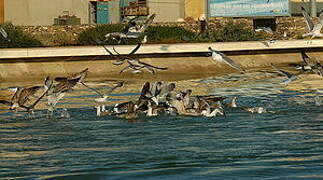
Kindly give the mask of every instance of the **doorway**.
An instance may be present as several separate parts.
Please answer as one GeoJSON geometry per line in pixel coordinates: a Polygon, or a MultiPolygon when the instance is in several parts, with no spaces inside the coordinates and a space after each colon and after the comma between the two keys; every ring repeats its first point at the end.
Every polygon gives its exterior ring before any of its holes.
{"type": "Polygon", "coordinates": [[[108,2],[100,1],[90,1],[89,6],[90,17],[89,18],[90,24],[106,24],[110,22],[109,13],[109,4],[108,2]]]}

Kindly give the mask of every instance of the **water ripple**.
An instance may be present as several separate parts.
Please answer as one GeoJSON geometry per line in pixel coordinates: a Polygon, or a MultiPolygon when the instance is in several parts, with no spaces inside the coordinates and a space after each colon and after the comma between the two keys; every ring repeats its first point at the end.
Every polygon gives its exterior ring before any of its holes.
{"type": "MultiPolygon", "coordinates": [[[[226,109],[228,116],[215,118],[174,116],[142,117],[135,121],[124,120],[113,116],[95,117],[94,104],[88,105],[97,96],[84,89],[77,90],[63,99],[54,115],[49,118],[46,110],[38,110],[32,115],[21,112],[16,113],[1,109],[0,114],[0,179],[136,179],[288,179],[323,179],[323,108],[317,101],[322,97],[320,91],[300,91],[288,89],[280,84],[282,77],[273,77],[263,73],[252,73],[209,78],[200,80],[177,82],[179,89],[194,87],[192,91],[198,94],[210,94],[223,95],[227,97],[226,103],[234,96],[238,97],[237,102],[240,107],[264,107],[272,113],[260,114],[249,114],[240,109],[226,109]],[[61,113],[65,110],[60,108],[66,108],[71,117],[62,117],[61,113]]],[[[129,84],[135,89],[125,89],[114,94],[112,101],[106,104],[110,107],[116,102],[136,98],[142,84],[129,84]]]]}

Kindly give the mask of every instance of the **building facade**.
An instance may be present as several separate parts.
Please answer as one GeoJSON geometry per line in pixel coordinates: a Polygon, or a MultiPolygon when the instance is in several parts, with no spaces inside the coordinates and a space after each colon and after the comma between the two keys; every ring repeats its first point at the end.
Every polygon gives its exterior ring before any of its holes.
{"type": "Polygon", "coordinates": [[[53,25],[55,23],[63,21],[69,21],[68,17],[74,17],[78,20],[80,24],[97,24],[115,23],[120,21],[121,17],[120,11],[122,6],[132,6],[134,2],[141,4],[146,4],[149,8],[149,14],[156,13],[155,22],[173,22],[184,18],[184,0],[0,0],[0,18],[0,22],[11,22],[17,25],[38,26],[38,25],[47,26],[53,25]],[[1,8],[2,4],[4,8],[1,8]]]}
{"type": "Polygon", "coordinates": [[[76,17],[80,18],[82,24],[87,24],[89,20],[89,8],[88,1],[80,0],[4,0],[5,17],[5,21],[8,21],[18,25],[32,25],[30,26],[44,25],[46,26],[54,24],[54,19],[62,15],[66,15],[67,13],[71,16],[75,15],[76,17]]]}
{"type": "Polygon", "coordinates": [[[0,23],[3,23],[4,21],[4,0],[0,0],[0,23]]]}
{"type": "Polygon", "coordinates": [[[185,0],[147,0],[147,4],[149,8],[150,12],[150,14],[155,13],[156,15],[155,22],[175,22],[180,20],[184,18],[185,14],[185,0]]]}
{"type": "Polygon", "coordinates": [[[196,20],[200,17],[202,16],[206,16],[207,10],[207,0],[185,0],[185,18],[192,18],[196,20]]]}
{"type": "MultiPolygon", "coordinates": [[[[120,21],[124,15],[131,13],[138,14],[145,16],[154,13],[156,14],[155,22],[174,22],[182,20],[186,18],[192,18],[196,20],[200,17],[209,17],[209,3],[213,0],[0,0],[0,23],[5,22],[11,22],[17,25],[38,26],[38,25],[49,26],[55,24],[63,24],[68,21],[81,24],[98,24],[115,23],[120,21]],[[69,17],[73,17],[75,19],[69,19],[69,17]]],[[[292,15],[301,14],[300,10],[300,6],[308,7],[308,2],[301,0],[290,0],[289,10],[292,15]]],[[[323,10],[323,0],[316,0],[318,11],[323,10]]]]}

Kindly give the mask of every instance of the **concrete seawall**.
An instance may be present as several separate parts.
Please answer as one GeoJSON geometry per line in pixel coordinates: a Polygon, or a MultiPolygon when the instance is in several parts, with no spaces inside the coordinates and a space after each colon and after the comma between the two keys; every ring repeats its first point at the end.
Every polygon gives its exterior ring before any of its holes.
{"type": "MultiPolygon", "coordinates": [[[[162,71],[157,71],[155,77],[148,73],[134,74],[127,72],[119,75],[119,71],[126,65],[116,66],[112,64],[113,60],[100,46],[95,47],[70,47],[46,48],[0,49],[0,83],[4,83],[14,81],[40,81],[47,76],[61,76],[74,73],[88,67],[90,71],[89,78],[120,79],[125,79],[129,80],[133,79],[176,80],[180,79],[197,78],[220,74],[224,72],[235,72],[227,66],[212,61],[210,57],[207,57],[208,47],[210,46],[215,49],[222,51],[235,60],[248,70],[267,67],[272,63],[282,65],[302,62],[299,51],[305,50],[312,57],[323,62],[323,40],[314,40],[309,45],[307,40],[295,40],[293,41],[278,41],[267,46],[262,42],[241,42],[219,43],[176,44],[146,44],[141,47],[135,56],[140,57],[142,61],[151,64],[162,67],[168,67],[168,70],[162,71]]],[[[133,46],[114,46],[122,54],[127,54],[135,47],[133,46]]],[[[107,47],[112,49],[112,45],[107,47]]]]}

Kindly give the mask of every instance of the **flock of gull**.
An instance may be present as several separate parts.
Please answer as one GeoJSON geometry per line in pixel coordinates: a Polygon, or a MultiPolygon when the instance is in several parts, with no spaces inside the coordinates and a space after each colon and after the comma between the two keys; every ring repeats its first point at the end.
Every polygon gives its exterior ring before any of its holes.
{"type": "MultiPolygon", "coordinates": [[[[10,100],[0,100],[1,104],[7,105],[10,110],[24,109],[28,112],[32,112],[43,98],[47,97],[47,105],[50,112],[54,111],[57,103],[63,98],[65,94],[73,90],[77,84],[82,85],[95,93],[100,97],[93,100],[99,105],[95,106],[97,116],[112,115],[124,118],[135,118],[142,114],[149,116],[156,116],[162,114],[173,114],[185,116],[203,116],[207,117],[222,116],[226,116],[225,108],[240,108],[251,113],[264,113],[269,111],[261,107],[238,107],[236,103],[237,98],[233,97],[228,104],[226,97],[211,95],[192,95],[192,89],[176,90],[176,84],[163,82],[145,82],[142,87],[141,92],[137,100],[129,101],[116,104],[110,109],[106,109],[104,104],[109,101],[109,97],[114,90],[124,86],[124,82],[119,82],[106,93],[104,94],[94,88],[87,85],[84,81],[89,73],[89,68],[85,69],[75,74],[64,77],[46,77],[42,86],[33,86],[13,88],[14,94],[10,100]],[[35,97],[39,91],[42,91],[38,97],[35,97]],[[31,103],[31,99],[36,99],[32,102],[31,103]]],[[[112,63],[116,66],[127,64],[120,72],[131,71],[131,73],[140,73],[144,71],[155,74],[157,70],[167,70],[167,67],[159,67],[140,61],[140,59],[132,57],[147,40],[146,29],[153,21],[155,15],[153,14],[141,25],[137,25],[135,19],[131,19],[125,28],[120,32],[108,33],[105,37],[108,39],[114,39],[120,42],[125,39],[133,38],[136,39],[142,39],[128,55],[122,55],[113,47],[111,51],[98,40],[93,40],[104,48],[108,55],[116,60],[112,63]]],[[[306,52],[301,52],[303,63],[296,67],[300,73],[294,74],[278,68],[272,65],[273,70],[287,77],[284,83],[289,83],[297,79],[299,74],[308,73],[314,73],[323,77],[323,65],[306,54],[306,52]]],[[[242,73],[247,72],[244,68],[223,53],[209,47],[208,49],[213,61],[220,63],[224,63],[234,69],[242,73]]],[[[304,9],[304,16],[311,31],[303,36],[318,37],[323,24],[323,12],[320,13],[320,22],[314,25],[307,14],[304,9]]],[[[4,29],[0,28],[0,32],[5,39],[10,40],[4,29]]]]}

